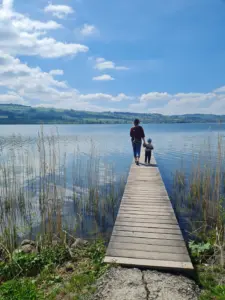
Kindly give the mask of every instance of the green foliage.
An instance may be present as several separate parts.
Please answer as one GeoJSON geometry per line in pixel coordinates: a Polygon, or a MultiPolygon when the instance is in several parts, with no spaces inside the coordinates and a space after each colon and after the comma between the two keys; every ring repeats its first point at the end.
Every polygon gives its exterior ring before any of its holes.
{"type": "Polygon", "coordinates": [[[64,289],[65,292],[68,293],[74,293],[75,299],[80,299],[81,294],[83,297],[92,294],[95,290],[94,284],[96,279],[92,273],[88,272],[86,273],[75,274],[66,285],[64,289]]]}
{"type": "Polygon", "coordinates": [[[37,289],[34,283],[29,279],[25,279],[21,280],[12,280],[2,284],[0,287],[0,300],[44,300],[44,298],[43,294],[39,291],[37,289]]]}
{"type": "Polygon", "coordinates": [[[81,249],[77,249],[75,253],[75,260],[77,260],[77,267],[75,271],[69,281],[64,286],[63,290],[61,290],[64,294],[71,293],[74,295],[74,299],[78,300],[83,299],[87,299],[88,296],[92,294],[95,290],[94,284],[97,278],[99,278],[106,270],[109,266],[103,263],[103,259],[105,254],[105,247],[104,242],[100,240],[93,243],[88,246],[81,249]]]}
{"type": "Polygon", "coordinates": [[[211,253],[212,253],[213,249],[212,245],[208,242],[207,243],[201,242],[203,243],[197,243],[193,241],[190,241],[189,244],[189,248],[191,252],[191,254],[196,263],[201,263],[205,262],[211,253]]]}
{"type": "Polygon", "coordinates": [[[225,300],[225,285],[219,285],[211,289],[210,290],[205,292],[200,296],[200,300],[225,300]]]}
{"type": "Polygon", "coordinates": [[[7,281],[0,287],[0,300],[12,299],[19,300],[31,300],[41,299],[55,300],[57,295],[64,295],[71,294],[75,297],[73,299],[81,300],[86,299],[95,291],[95,282],[106,270],[109,266],[103,263],[105,252],[105,248],[104,241],[99,240],[80,248],[74,249],[74,257],[72,262],[67,247],[61,246],[61,245],[45,248],[38,254],[27,254],[17,253],[13,255],[12,260],[2,263],[0,267],[0,276],[2,281],[7,281]],[[69,260],[74,267],[71,271],[66,272],[66,264],[69,260]],[[33,276],[32,279],[24,279],[28,276],[33,276]],[[20,288],[17,287],[19,283],[20,288]]]}
{"type": "Polygon", "coordinates": [[[48,264],[54,263],[57,264],[61,264],[70,259],[70,254],[67,246],[63,245],[55,245],[57,246],[53,246],[42,249],[41,254],[42,257],[44,261],[45,265],[48,264]]]}
{"type": "Polygon", "coordinates": [[[225,288],[225,271],[224,267],[212,265],[214,266],[208,266],[200,265],[198,266],[197,267],[197,272],[199,281],[199,285],[203,288],[202,296],[201,294],[200,300],[208,300],[223,299],[225,300],[224,296],[225,288]]]}
{"type": "Polygon", "coordinates": [[[81,259],[83,258],[91,267],[88,271],[90,273],[88,274],[93,273],[94,277],[98,277],[102,275],[108,267],[108,265],[104,264],[103,259],[104,261],[105,252],[105,248],[104,241],[100,240],[93,242],[89,246],[82,249],[77,249],[77,250],[75,254],[75,259],[81,259]],[[89,259],[87,260],[84,259],[89,259]]]}
{"type": "Polygon", "coordinates": [[[34,254],[24,254],[20,252],[13,255],[12,260],[5,262],[0,262],[0,277],[4,280],[8,280],[13,278],[16,276],[35,276],[42,271],[46,265],[56,264],[61,264],[68,260],[70,257],[68,249],[64,246],[56,246],[54,247],[50,247],[43,249],[40,253],[34,254]]]}

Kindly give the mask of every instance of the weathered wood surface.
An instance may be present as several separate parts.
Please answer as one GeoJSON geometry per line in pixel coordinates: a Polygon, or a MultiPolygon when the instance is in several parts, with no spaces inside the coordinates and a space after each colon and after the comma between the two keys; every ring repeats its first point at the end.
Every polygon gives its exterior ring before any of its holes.
{"type": "Polygon", "coordinates": [[[139,167],[132,163],[132,164],[118,214],[104,261],[107,263],[117,263],[121,265],[130,265],[138,267],[149,267],[171,269],[179,269],[194,270],[179,226],[172,206],[158,168],[153,155],[150,166],[144,164],[144,151],[142,151],[139,167]]]}

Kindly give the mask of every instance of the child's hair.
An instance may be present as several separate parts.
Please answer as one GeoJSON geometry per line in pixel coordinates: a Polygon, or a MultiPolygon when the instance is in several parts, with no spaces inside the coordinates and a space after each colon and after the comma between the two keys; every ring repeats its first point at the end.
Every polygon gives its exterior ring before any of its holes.
{"type": "Polygon", "coordinates": [[[147,143],[151,143],[152,141],[152,139],[150,137],[147,141],[149,142],[147,143]]]}
{"type": "Polygon", "coordinates": [[[139,119],[135,119],[134,121],[134,125],[139,125],[140,121],[139,119]]]}

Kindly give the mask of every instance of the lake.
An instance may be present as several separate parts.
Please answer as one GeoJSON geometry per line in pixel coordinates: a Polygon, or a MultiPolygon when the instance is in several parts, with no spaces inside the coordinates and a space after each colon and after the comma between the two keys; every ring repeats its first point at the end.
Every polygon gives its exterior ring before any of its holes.
{"type": "MultiPolygon", "coordinates": [[[[88,186],[84,183],[95,181],[95,172],[98,172],[99,185],[110,185],[109,174],[111,171],[111,179],[117,183],[122,177],[126,179],[133,156],[129,134],[131,125],[44,125],[44,136],[51,135],[58,136],[53,140],[62,159],[66,155],[64,168],[66,171],[66,184],[58,179],[57,184],[66,190],[67,195],[72,194],[73,186],[72,174],[74,171],[71,166],[74,164],[74,152],[78,158],[74,169],[80,174],[79,181],[76,179],[76,193],[79,194],[79,187],[84,192],[88,193],[88,186]]],[[[172,192],[173,178],[173,174],[178,170],[182,169],[185,173],[189,173],[195,157],[202,151],[202,156],[205,161],[209,158],[209,154],[213,157],[216,153],[219,134],[223,138],[225,135],[225,124],[144,124],[146,138],[151,138],[154,146],[154,153],[165,184],[169,194],[172,192]]],[[[15,158],[17,178],[21,178],[22,174],[21,170],[24,163],[23,153],[29,152],[32,156],[29,163],[35,169],[40,162],[40,156],[38,156],[37,138],[40,131],[40,126],[36,125],[1,125],[0,140],[1,154],[0,161],[10,161],[15,158]]],[[[67,204],[65,213],[68,223],[73,222],[73,212],[71,205],[67,204]]],[[[112,221],[99,227],[102,231],[114,223],[112,221]]],[[[118,209],[118,203],[112,209],[118,209]]],[[[38,171],[34,178],[38,177],[38,171]]],[[[117,197],[121,197],[120,192],[117,197]]],[[[59,174],[63,171],[59,170],[59,174]]],[[[25,173],[23,170],[23,178],[25,173]]]]}

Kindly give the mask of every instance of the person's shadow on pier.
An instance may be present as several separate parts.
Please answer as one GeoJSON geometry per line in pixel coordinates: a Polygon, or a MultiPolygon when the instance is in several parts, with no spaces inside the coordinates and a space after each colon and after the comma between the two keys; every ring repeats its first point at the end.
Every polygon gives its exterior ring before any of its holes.
{"type": "Polygon", "coordinates": [[[148,164],[150,165],[143,163],[140,162],[139,165],[147,167],[158,167],[158,165],[156,164],[148,164]]]}

